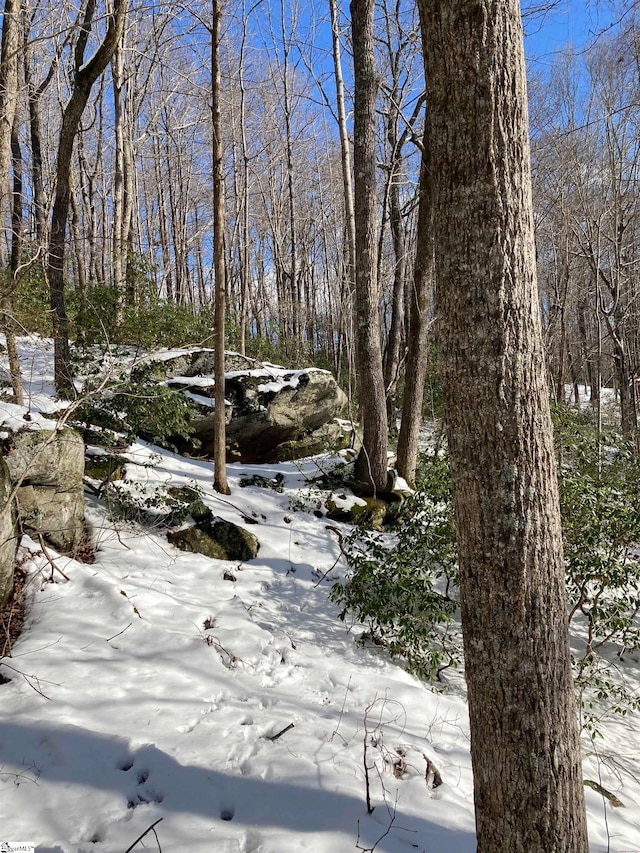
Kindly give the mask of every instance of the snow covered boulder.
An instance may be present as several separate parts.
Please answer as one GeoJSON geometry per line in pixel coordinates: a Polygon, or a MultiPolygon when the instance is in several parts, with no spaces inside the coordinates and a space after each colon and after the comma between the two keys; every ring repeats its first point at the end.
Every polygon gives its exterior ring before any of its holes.
{"type": "MultiPolygon", "coordinates": [[[[257,361],[234,352],[225,352],[225,387],[228,460],[255,463],[284,461],[346,446],[350,438],[343,425],[336,421],[346,407],[347,399],[330,372],[314,368],[295,370],[257,361]]],[[[214,350],[207,348],[191,348],[151,353],[138,361],[131,371],[131,380],[160,383],[187,396],[196,407],[198,414],[190,420],[188,434],[168,436],[169,446],[188,454],[213,455],[214,435],[214,350]]]]}
{"type": "MultiPolygon", "coordinates": [[[[347,403],[346,396],[338,386],[330,372],[318,369],[289,370],[268,365],[258,369],[229,372],[226,377],[225,396],[229,404],[226,433],[230,460],[248,463],[276,462],[322,451],[340,438],[343,432],[337,425],[326,430],[325,426],[342,413],[347,403]],[[294,443],[307,441],[300,447],[294,443]]],[[[213,412],[193,421],[194,437],[198,439],[205,454],[213,454],[213,412]]],[[[197,389],[202,394],[202,385],[191,387],[181,379],[182,386],[193,393],[197,389]]],[[[213,387],[207,391],[212,395],[213,387]]]]}
{"type": "Polygon", "coordinates": [[[84,442],[76,431],[66,428],[57,431],[52,424],[49,428],[32,429],[11,433],[5,441],[8,446],[5,458],[12,483],[18,486],[16,497],[18,510],[22,524],[40,534],[58,550],[64,553],[72,552],[80,543],[84,534],[84,519],[85,507],[83,487],[84,461],[84,442]]]}
{"type": "MultiPolygon", "coordinates": [[[[190,377],[213,376],[215,350],[210,348],[196,347],[195,348],[177,349],[153,352],[137,361],[131,372],[132,378],[151,378],[159,381],[170,380],[176,377],[190,377]]],[[[250,370],[256,367],[257,363],[254,359],[232,352],[225,352],[225,371],[237,371],[250,370]]]]}

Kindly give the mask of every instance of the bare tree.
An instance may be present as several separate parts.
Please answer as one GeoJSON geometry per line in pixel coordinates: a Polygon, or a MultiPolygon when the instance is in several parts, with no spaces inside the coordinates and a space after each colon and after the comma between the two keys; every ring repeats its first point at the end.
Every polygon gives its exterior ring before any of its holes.
{"type": "Polygon", "coordinates": [[[357,359],[356,364],[359,403],[363,430],[363,444],[356,463],[355,477],[371,492],[384,492],[387,485],[387,459],[388,431],[385,392],[383,377],[376,267],[376,209],[375,116],[377,80],[374,58],[373,16],[374,0],[351,0],[352,37],[354,56],[354,194],[356,257],[354,309],[357,359]]]}
{"type": "Polygon", "coordinates": [[[221,73],[220,58],[221,0],[212,0],[211,53],[212,123],[214,242],[215,290],[214,346],[215,350],[214,375],[215,379],[214,440],[214,486],[217,491],[224,494],[230,494],[226,473],[225,347],[226,268],[224,246],[224,212],[225,208],[223,154],[221,110],[221,73]]]}
{"type": "MultiPolygon", "coordinates": [[[[19,22],[19,2],[15,0],[5,0],[3,16],[0,56],[0,221],[6,227],[10,222],[15,224],[14,211],[14,198],[10,180],[12,156],[12,136],[15,132],[14,128],[18,95],[18,59],[20,27],[19,22]]],[[[14,283],[12,266],[9,260],[5,242],[0,241],[0,274],[2,281],[0,288],[0,297],[1,327],[5,334],[13,394],[17,403],[22,406],[24,397],[13,320],[13,299],[14,283]]]]}
{"type": "Polygon", "coordinates": [[[127,0],[114,0],[112,12],[108,15],[105,35],[91,58],[86,61],[85,54],[94,21],[97,0],[87,0],[82,13],[74,51],[74,63],[71,95],[64,109],[59,138],[56,171],[56,190],[52,216],[47,267],[47,271],[54,330],[54,377],[57,390],[72,388],[67,316],[64,291],[64,266],[67,222],[70,204],[71,183],[70,179],[73,150],[81,119],[93,85],[108,65],[120,39],[127,12],[127,0]]]}

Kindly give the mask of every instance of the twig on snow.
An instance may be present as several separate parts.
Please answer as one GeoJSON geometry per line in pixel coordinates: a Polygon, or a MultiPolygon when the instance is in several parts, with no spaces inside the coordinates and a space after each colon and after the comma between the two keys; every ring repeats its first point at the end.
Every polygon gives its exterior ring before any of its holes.
{"type": "Polygon", "coordinates": [[[52,574],[53,576],[53,571],[57,571],[65,580],[69,581],[70,579],[68,575],[58,567],[48,550],[44,542],[42,534],[38,532],[38,537],[42,552],[52,568],[52,574]]]}
{"type": "Polygon", "coordinates": [[[266,739],[272,741],[272,742],[277,740],[288,731],[294,727],[294,723],[292,722],[283,729],[274,735],[265,737],[266,739]]]}
{"type": "MultiPolygon", "coordinates": [[[[356,849],[365,853],[373,853],[373,852],[381,841],[389,834],[396,820],[397,814],[397,792],[396,795],[396,800],[394,804],[393,809],[390,813],[390,821],[388,827],[371,847],[365,848],[360,845],[360,822],[358,819],[358,835],[356,845],[356,849]]],[[[387,806],[388,810],[389,806],[387,806]]]]}
{"type": "Polygon", "coordinates": [[[155,836],[158,843],[159,850],[161,851],[160,845],[155,830],[156,825],[163,820],[162,816],[153,823],[134,841],[132,845],[128,847],[124,853],[130,853],[135,847],[141,839],[151,831],[153,831],[155,836]]]}
{"type": "Polygon", "coordinates": [[[314,588],[319,586],[336,566],[340,560],[345,554],[343,547],[343,534],[339,529],[331,525],[325,525],[325,529],[329,531],[337,534],[340,552],[332,565],[319,577],[318,581],[314,584],[314,588]]]}
{"type": "Polygon", "coordinates": [[[106,639],[106,642],[109,642],[124,633],[133,623],[129,623],[125,628],[111,637],[106,639]]]}
{"type": "Polygon", "coordinates": [[[40,681],[36,675],[28,675],[7,663],[5,659],[1,659],[0,664],[4,667],[20,675],[33,690],[44,698],[50,701],[50,697],[46,695],[40,687],[40,681]]]}
{"type": "Polygon", "coordinates": [[[583,785],[590,788],[598,793],[609,801],[613,807],[624,807],[624,803],[614,794],[606,789],[599,783],[593,780],[585,779],[583,785]]]}

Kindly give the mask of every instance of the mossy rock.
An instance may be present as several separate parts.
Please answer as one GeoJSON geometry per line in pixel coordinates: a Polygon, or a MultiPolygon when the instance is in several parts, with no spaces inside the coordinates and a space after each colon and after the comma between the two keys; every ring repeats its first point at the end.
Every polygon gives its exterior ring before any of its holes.
{"type": "Polygon", "coordinates": [[[183,530],[170,532],[167,537],[169,542],[184,551],[201,554],[212,559],[235,561],[244,561],[256,558],[259,548],[259,543],[255,536],[248,531],[232,523],[217,518],[212,521],[205,520],[183,530]]]}
{"type": "Polygon", "coordinates": [[[352,495],[333,493],[327,500],[325,504],[328,510],[327,517],[332,520],[355,524],[363,524],[376,530],[382,530],[394,520],[397,513],[397,500],[387,501],[382,498],[364,497],[359,497],[352,495]]]}
{"type": "Polygon", "coordinates": [[[76,489],[81,491],[84,471],[84,443],[78,431],[67,428],[59,430],[27,430],[13,434],[11,450],[6,459],[12,481],[22,485],[55,486],[67,491],[76,489]]]}
{"type": "Polygon", "coordinates": [[[195,522],[209,522],[213,520],[213,513],[204,503],[196,490],[187,486],[181,487],[171,487],[167,489],[168,494],[176,501],[183,506],[186,514],[191,516],[195,522]]]}
{"type": "Polygon", "coordinates": [[[90,455],[85,458],[85,475],[90,478],[97,480],[103,483],[116,481],[122,479],[125,466],[129,460],[122,456],[111,454],[102,454],[100,455],[90,455]]]}

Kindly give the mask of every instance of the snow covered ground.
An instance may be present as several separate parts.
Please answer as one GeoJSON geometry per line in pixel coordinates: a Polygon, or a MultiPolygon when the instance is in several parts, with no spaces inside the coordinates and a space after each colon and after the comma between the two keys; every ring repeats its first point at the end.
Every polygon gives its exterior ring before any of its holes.
{"type": "MultiPolygon", "coordinates": [[[[378,653],[356,647],[326,595],[341,570],[336,539],[323,520],[292,507],[322,460],[264,466],[228,466],[232,496],[222,499],[213,492],[211,465],[139,443],[131,449],[127,476],[151,486],[197,484],[214,513],[239,524],[245,514],[259,522],[249,527],[261,542],[258,559],[239,565],[175,551],[161,532],[110,521],[103,505],[88,496],[88,512],[97,558],[91,565],[55,556],[68,582],[39,554],[39,546],[25,538],[20,553],[29,567],[28,612],[22,636],[0,672],[9,682],[0,685],[0,841],[29,841],[42,853],[124,853],[151,827],[133,849],[178,853],[335,853],[374,849],[383,853],[472,853],[475,845],[467,710],[462,692],[436,693],[378,653]],[[284,474],[284,492],[239,486],[239,479],[257,473],[267,477],[284,474]],[[438,768],[444,783],[435,790],[426,783],[427,759],[438,768]],[[366,810],[365,763],[368,768],[372,814],[366,810]]],[[[608,722],[596,747],[585,740],[585,775],[616,794],[625,806],[617,809],[593,790],[586,789],[593,853],[638,853],[640,849],[640,726],[633,716],[608,722]]],[[[52,371],[50,346],[44,341],[22,339],[22,352],[34,410],[47,408],[52,371]]]]}

